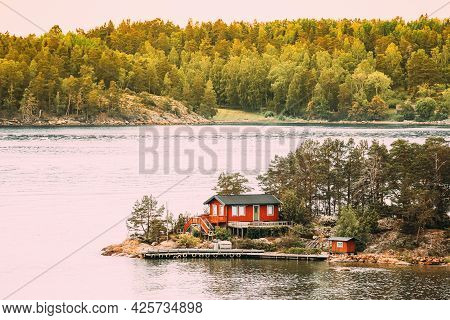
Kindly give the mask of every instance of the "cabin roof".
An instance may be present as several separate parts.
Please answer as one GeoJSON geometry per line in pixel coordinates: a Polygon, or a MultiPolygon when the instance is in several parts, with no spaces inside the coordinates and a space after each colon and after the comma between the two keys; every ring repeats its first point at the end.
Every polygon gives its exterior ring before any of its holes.
{"type": "Polygon", "coordinates": [[[214,195],[204,202],[204,204],[208,204],[215,199],[224,205],[277,205],[281,203],[275,196],[267,194],[245,194],[243,195],[214,195]]]}
{"type": "Polygon", "coordinates": [[[345,242],[355,239],[354,237],[331,237],[327,239],[330,241],[341,241],[345,242]]]}

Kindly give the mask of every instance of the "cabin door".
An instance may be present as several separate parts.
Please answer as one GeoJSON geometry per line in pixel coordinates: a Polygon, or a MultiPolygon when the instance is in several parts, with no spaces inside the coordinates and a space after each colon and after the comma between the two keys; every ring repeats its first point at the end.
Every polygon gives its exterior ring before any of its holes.
{"type": "Polygon", "coordinates": [[[254,205],[253,208],[253,221],[259,221],[260,219],[260,206],[258,205],[254,205]]]}

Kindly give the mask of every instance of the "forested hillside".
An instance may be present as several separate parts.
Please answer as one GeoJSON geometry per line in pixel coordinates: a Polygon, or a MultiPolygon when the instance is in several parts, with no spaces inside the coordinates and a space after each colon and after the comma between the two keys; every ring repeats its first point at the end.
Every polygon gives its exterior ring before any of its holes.
{"type": "Polygon", "coordinates": [[[0,34],[0,116],[31,118],[44,114],[56,116],[72,115],[87,119],[100,114],[121,116],[120,98],[124,93],[131,94],[147,93],[166,96],[182,101],[193,111],[209,118],[215,115],[217,104],[286,117],[296,117],[335,120],[385,120],[388,114],[396,120],[436,120],[447,119],[450,102],[449,76],[450,32],[449,20],[422,17],[416,21],[406,22],[399,18],[391,20],[324,20],[302,19],[293,21],[253,22],[235,22],[228,25],[222,21],[189,24],[184,28],[159,20],[140,22],[124,21],[116,26],[111,22],[92,30],[63,33],[57,25],[42,36],[19,37],[8,34],[0,34]]]}

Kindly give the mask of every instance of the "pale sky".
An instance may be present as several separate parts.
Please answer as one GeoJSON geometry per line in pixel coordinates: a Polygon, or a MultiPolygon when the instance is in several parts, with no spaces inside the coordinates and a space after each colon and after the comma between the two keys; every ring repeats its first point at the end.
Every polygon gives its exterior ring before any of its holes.
{"type": "Polygon", "coordinates": [[[251,21],[255,20],[266,21],[277,19],[318,18],[378,18],[387,19],[400,16],[407,20],[415,19],[426,13],[434,17],[445,18],[450,16],[450,0],[344,0],[311,0],[307,1],[293,0],[222,0],[218,1],[208,0],[124,0],[120,1],[114,0],[0,0],[0,32],[8,31],[13,34],[24,35],[31,33],[42,34],[41,28],[47,30],[57,23],[65,32],[79,28],[88,29],[102,24],[110,20],[117,23],[124,19],[139,20],[150,20],[156,18],[160,18],[171,21],[182,26],[191,18],[195,21],[209,21],[219,19],[229,22],[237,20],[251,21]]]}

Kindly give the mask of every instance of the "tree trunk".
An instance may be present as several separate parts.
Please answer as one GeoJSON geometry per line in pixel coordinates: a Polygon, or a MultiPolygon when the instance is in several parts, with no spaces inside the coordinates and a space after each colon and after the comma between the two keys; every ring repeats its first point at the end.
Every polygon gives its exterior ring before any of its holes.
{"type": "Polygon", "coordinates": [[[66,112],[66,116],[68,116],[70,113],[71,97],[71,94],[69,94],[67,108],[66,112]]]}

